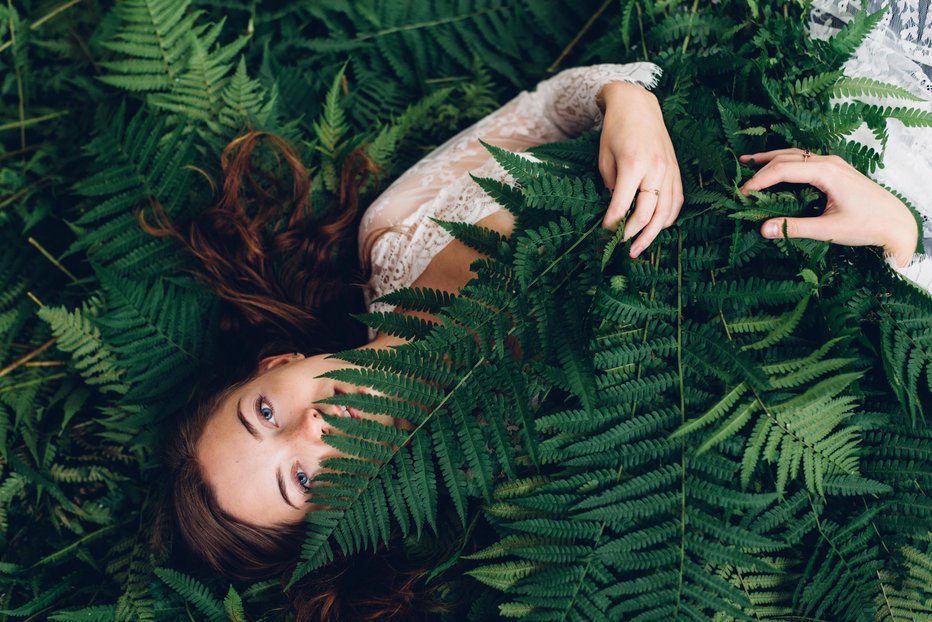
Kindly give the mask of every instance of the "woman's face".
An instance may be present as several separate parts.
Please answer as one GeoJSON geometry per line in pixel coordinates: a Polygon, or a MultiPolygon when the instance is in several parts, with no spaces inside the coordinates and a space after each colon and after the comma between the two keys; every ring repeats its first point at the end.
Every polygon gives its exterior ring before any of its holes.
{"type": "MultiPolygon", "coordinates": [[[[318,505],[306,502],[305,487],[319,470],[321,459],[342,455],[322,441],[321,434],[331,431],[319,413],[347,416],[339,405],[314,405],[316,401],[343,393],[375,393],[371,390],[316,376],[334,369],[350,367],[346,362],[327,358],[326,354],[307,358],[299,354],[285,354],[262,359],[256,377],[236,389],[221,402],[217,411],[211,414],[197,448],[197,457],[207,483],[213,489],[222,508],[239,520],[261,526],[298,522],[318,505]]],[[[359,416],[394,425],[392,417],[353,412],[351,416],[359,416]]]]}

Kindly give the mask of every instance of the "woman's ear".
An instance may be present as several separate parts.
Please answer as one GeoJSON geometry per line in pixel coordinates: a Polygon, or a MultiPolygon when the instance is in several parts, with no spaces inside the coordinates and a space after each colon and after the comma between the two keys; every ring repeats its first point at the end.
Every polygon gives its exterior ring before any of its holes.
{"type": "Polygon", "coordinates": [[[267,372],[273,368],[291,361],[296,360],[304,359],[305,355],[298,353],[286,353],[267,357],[260,360],[257,366],[257,372],[262,373],[267,372]]]}

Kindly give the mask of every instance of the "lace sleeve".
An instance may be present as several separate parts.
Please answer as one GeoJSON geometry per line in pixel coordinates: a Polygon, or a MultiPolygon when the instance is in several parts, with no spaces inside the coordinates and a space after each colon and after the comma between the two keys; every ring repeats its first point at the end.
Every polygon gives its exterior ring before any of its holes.
{"type": "Polygon", "coordinates": [[[614,81],[627,81],[649,88],[655,85],[661,73],[659,66],[644,62],[627,64],[603,64],[567,69],[540,83],[533,92],[524,91],[500,108],[450,139],[410,168],[380,195],[365,213],[360,228],[361,243],[374,230],[397,225],[425,202],[435,197],[440,190],[486,161],[490,154],[479,144],[479,139],[516,152],[544,143],[564,139],[601,124],[602,116],[595,99],[603,86],[614,81]]]}
{"type": "Polygon", "coordinates": [[[895,262],[892,257],[887,258],[887,263],[902,277],[912,282],[919,287],[932,294],[932,255],[916,254],[907,266],[903,268],[897,267],[895,262]]]}
{"type": "Polygon", "coordinates": [[[538,84],[533,92],[524,91],[499,109],[453,137],[414,165],[381,194],[366,212],[360,226],[360,249],[366,249],[365,241],[370,234],[389,228],[370,249],[371,274],[366,298],[370,311],[388,311],[393,308],[382,303],[369,303],[372,299],[411,284],[423,271],[433,257],[450,243],[453,238],[430,218],[474,223],[501,208],[469,177],[470,173],[511,184],[515,182],[479,143],[479,139],[518,153],[542,143],[565,139],[584,130],[601,124],[603,118],[595,99],[602,87],[613,81],[626,81],[652,88],[660,74],[660,68],[650,63],[634,63],[625,65],[606,64],[568,69],[538,84]]]}

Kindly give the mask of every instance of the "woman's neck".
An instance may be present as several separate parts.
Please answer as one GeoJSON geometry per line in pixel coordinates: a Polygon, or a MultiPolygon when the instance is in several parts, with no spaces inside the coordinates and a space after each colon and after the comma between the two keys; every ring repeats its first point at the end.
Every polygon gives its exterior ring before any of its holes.
{"type": "Polygon", "coordinates": [[[406,343],[407,340],[395,336],[380,332],[378,332],[375,338],[366,344],[356,349],[379,349],[393,347],[406,343]]]}

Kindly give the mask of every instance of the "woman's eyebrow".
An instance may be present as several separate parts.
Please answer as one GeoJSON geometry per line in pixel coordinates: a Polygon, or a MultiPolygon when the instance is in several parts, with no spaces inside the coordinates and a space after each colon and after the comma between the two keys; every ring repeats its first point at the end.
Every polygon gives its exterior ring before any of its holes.
{"type": "MultiPolygon", "coordinates": [[[[262,441],[261,436],[252,424],[249,423],[243,414],[241,408],[241,397],[237,402],[236,409],[238,418],[247,431],[260,442],[262,441]]],[[[295,509],[300,510],[298,506],[291,502],[288,497],[284,479],[280,466],[276,470],[276,475],[279,491],[283,499],[287,504],[295,509]]]]}
{"type": "Polygon", "coordinates": [[[291,502],[288,497],[284,480],[282,472],[280,466],[276,470],[276,476],[280,493],[285,502],[292,507],[296,509],[300,510],[300,508],[291,502]]]}
{"type": "Polygon", "coordinates": [[[238,418],[247,431],[257,440],[261,442],[262,440],[261,436],[253,425],[248,422],[244,416],[241,409],[241,398],[239,398],[236,406],[237,414],[238,418]]]}

